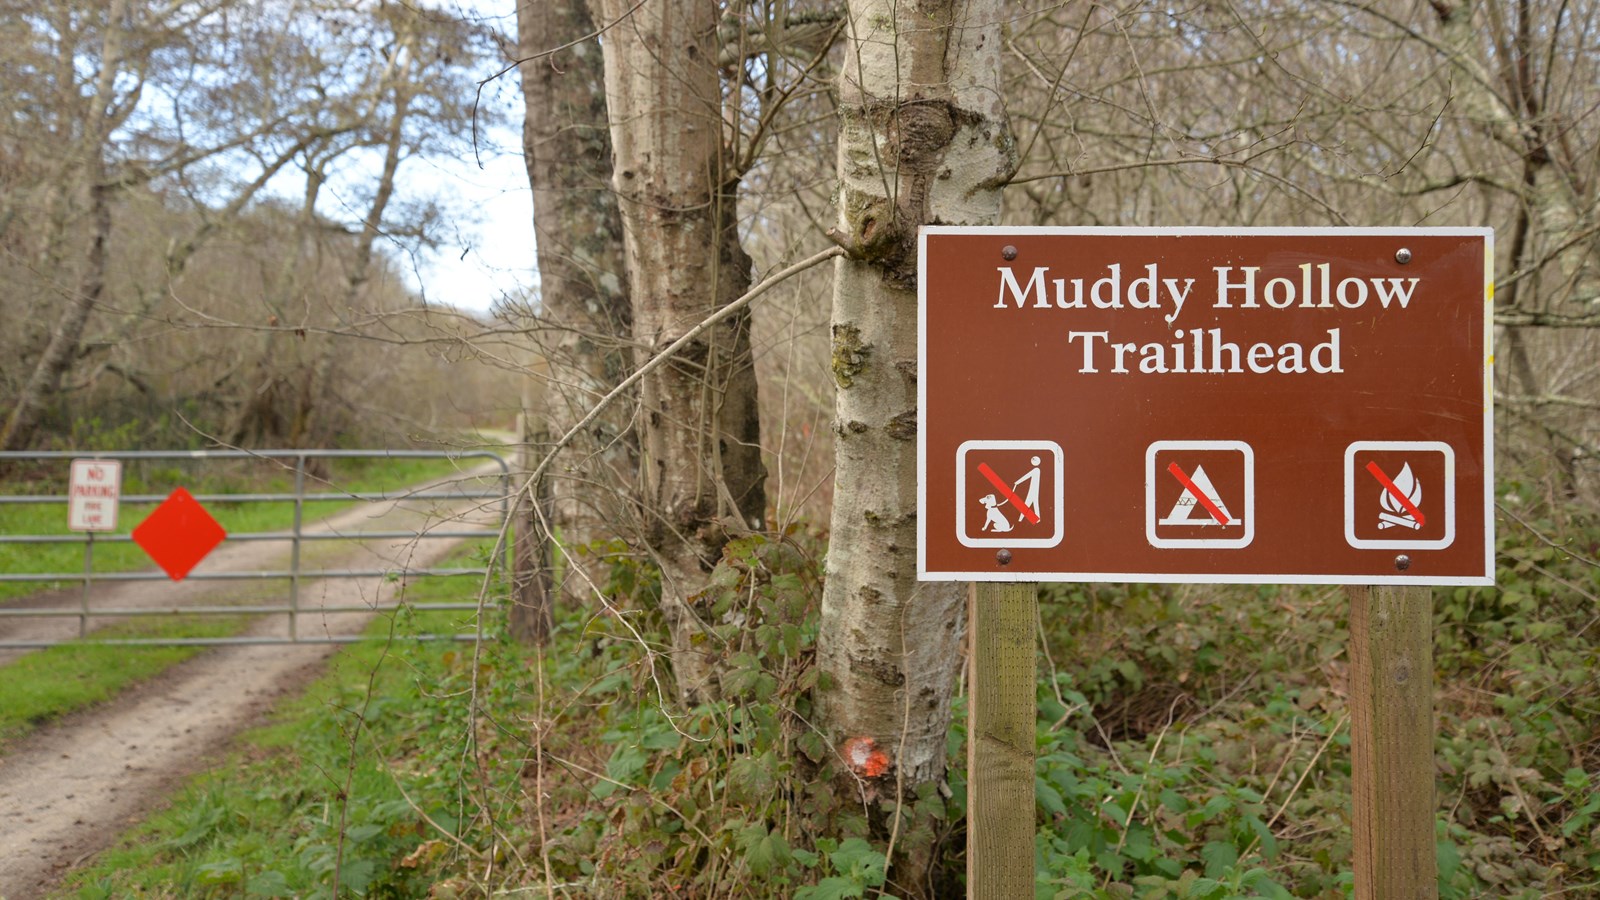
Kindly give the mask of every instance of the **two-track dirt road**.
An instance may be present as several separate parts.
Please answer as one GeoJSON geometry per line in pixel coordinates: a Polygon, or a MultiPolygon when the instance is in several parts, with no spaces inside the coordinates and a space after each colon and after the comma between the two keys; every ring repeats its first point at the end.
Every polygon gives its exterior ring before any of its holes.
{"type": "MultiPolygon", "coordinates": [[[[0,899],[13,900],[44,896],[70,868],[107,846],[118,834],[159,804],[182,779],[218,756],[238,732],[256,724],[276,700],[297,690],[318,672],[334,645],[234,645],[210,650],[97,708],[67,717],[6,748],[0,758],[0,899]]],[[[323,568],[423,568],[436,563],[460,543],[460,538],[430,538],[427,532],[498,527],[494,504],[402,500],[348,511],[317,526],[347,532],[412,530],[415,539],[339,543],[337,557],[318,561],[323,568]]],[[[349,635],[361,630],[373,613],[320,613],[320,606],[367,605],[375,611],[395,603],[404,579],[328,579],[301,585],[301,635],[349,635]]],[[[217,602],[240,589],[236,582],[212,581],[172,585],[159,582],[123,582],[96,595],[95,604],[119,608],[217,602]]],[[[224,546],[207,568],[257,571],[285,567],[288,545],[273,542],[224,546]]],[[[75,617],[6,627],[10,637],[63,629],[76,634],[75,617]]],[[[288,625],[283,615],[261,620],[251,634],[282,635],[288,625]]],[[[466,476],[472,485],[487,484],[480,467],[466,476]]],[[[4,696],[4,672],[0,669],[0,699],[4,696]]]]}

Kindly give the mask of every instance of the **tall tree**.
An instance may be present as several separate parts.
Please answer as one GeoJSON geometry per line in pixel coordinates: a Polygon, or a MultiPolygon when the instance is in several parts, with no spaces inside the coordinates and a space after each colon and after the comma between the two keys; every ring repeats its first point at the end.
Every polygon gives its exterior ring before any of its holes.
{"type": "MultiPolygon", "coordinates": [[[[69,10],[57,9],[56,34],[57,92],[61,100],[54,117],[61,138],[79,169],[71,186],[59,185],[52,207],[68,202],[65,194],[72,192],[83,206],[87,223],[85,245],[75,284],[44,349],[0,429],[0,451],[25,448],[76,357],[83,332],[105,288],[112,225],[110,195],[114,187],[109,178],[111,133],[132,113],[144,81],[139,58],[130,67],[127,49],[130,16],[127,0],[112,0],[100,22],[79,23],[69,10]],[[74,40],[82,35],[81,29],[99,33],[98,50],[87,55],[96,69],[81,91],[74,66],[85,49],[74,40]],[[130,74],[136,88],[118,87],[130,74]]],[[[53,222],[62,222],[62,216],[52,215],[53,222]]],[[[54,242],[55,227],[46,242],[54,242]]]]}
{"type": "Polygon", "coordinates": [[[25,447],[73,393],[109,370],[148,396],[161,370],[178,370],[184,362],[146,356],[142,374],[132,359],[158,322],[227,321],[239,303],[264,305],[234,318],[252,325],[281,320],[283,342],[264,337],[259,354],[231,352],[206,392],[212,398],[236,389],[230,421],[212,429],[225,437],[328,442],[357,410],[337,373],[340,352],[304,328],[353,329],[385,241],[422,239],[429,218],[413,205],[402,212],[396,170],[406,158],[438,149],[468,129],[471,95],[461,82],[476,47],[470,28],[422,7],[392,4],[360,9],[322,0],[269,4],[192,0],[155,4],[110,0],[32,4],[0,0],[0,75],[17,100],[0,126],[0,226],[10,228],[6,273],[27,272],[23,285],[0,303],[49,325],[4,336],[14,362],[0,378],[0,446],[25,447]],[[193,261],[268,206],[260,199],[280,188],[296,166],[306,175],[306,204],[299,252],[279,256],[285,290],[192,297],[185,284],[193,261]],[[164,205],[178,216],[166,217],[165,247],[144,247],[139,218],[164,205]],[[341,291],[324,292],[329,272],[310,272],[325,249],[341,291]],[[348,248],[337,233],[348,209],[358,210],[348,248]],[[282,408],[288,415],[258,415],[264,405],[282,408]],[[320,192],[331,171],[339,190],[320,192]]]}
{"type": "MultiPolygon", "coordinates": [[[[666,0],[641,4],[620,0],[593,0],[604,35],[605,82],[614,154],[613,183],[622,213],[635,342],[641,361],[676,341],[712,312],[742,295],[750,285],[751,263],[739,240],[737,202],[742,173],[731,152],[719,67],[717,4],[700,0],[666,0]]],[[[690,703],[716,696],[718,646],[694,599],[730,537],[764,524],[765,492],[756,386],[750,346],[750,317],[746,309],[728,317],[642,381],[639,419],[643,532],[662,573],[662,609],[672,633],[674,669],[681,699],[690,703]]]]}
{"type": "Polygon", "coordinates": [[[834,686],[819,697],[827,733],[845,753],[870,802],[887,801],[943,776],[952,692],[957,682],[966,587],[948,583],[918,584],[915,571],[917,458],[917,241],[919,225],[993,225],[1000,214],[1001,189],[1014,170],[1015,150],[999,88],[1003,4],[996,0],[929,3],[912,0],[851,0],[848,11],[847,54],[840,81],[839,214],[836,233],[851,255],[837,263],[833,309],[833,373],[837,384],[836,481],[818,659],[834,686]]]}
{"type": "MultiPolygon", "coordinates": [[[[595,29],[585,0],[521,0],[518,5],[518,50],[525,108],[522,147],[533,199],[539,278],[539,304],[534,336],[545,365],[537,410],[550,434],[562,436],[619,382],[630,362],[631,311],[626,290],[622,223],[611,185],[611,142],[607,119],[602,52],[591,39],[595,29]]],[[[551,516],[567,559],[558,591],[574,601],[583,597],[600,576],[587,567],[588,557],[571,551],[603,536],[620,520],[635,461],[629,418],[619,410],[576,438],[565,452],[580,465],[556,467],[550,480],[551,516]]]]}

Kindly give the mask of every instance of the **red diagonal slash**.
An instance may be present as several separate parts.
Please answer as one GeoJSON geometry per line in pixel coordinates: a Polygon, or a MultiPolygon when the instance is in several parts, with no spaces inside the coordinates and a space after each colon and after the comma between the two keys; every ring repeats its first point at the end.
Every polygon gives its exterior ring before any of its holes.
{"type": "Polygon", "coordinates": [[[978,470],[1005,498],[1017,506],[1031,523],[1036,524],[1041,520],[1038,514],[1033,510],[1015,493],[1007,486],[987,463],[979,463],[978,470]]]}
{"type": "Polygon", "coordinates": [[[1403,506],[1416,522],[1419,528],[1425,525],[1425,519],[1423,514],[1415,504],[1392,482],[1375,462],[1369,462],[1366,468],[1385,489],[1391,495],[1403,506]]]}
{"type": "Polygon", "coordinates": [[[1229,524],[1228,516],[1194,484],[1194,483],[1175,462],[1169,464],[1167,469],[1182,485],[1211,515],[1218,523],[1225,526],[1229,524]]]}

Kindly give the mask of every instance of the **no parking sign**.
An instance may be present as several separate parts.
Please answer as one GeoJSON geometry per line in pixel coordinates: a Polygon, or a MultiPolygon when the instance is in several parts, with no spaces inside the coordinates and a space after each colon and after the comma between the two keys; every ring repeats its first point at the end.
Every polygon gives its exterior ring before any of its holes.
{"type": "Polygon", "coordinates": [[[68,528],[73,531],[100,532],[116,531],[117,526],[121,478],[121,462],[112,460],[76,459],[71,462],[68,497],[68,528]]]}

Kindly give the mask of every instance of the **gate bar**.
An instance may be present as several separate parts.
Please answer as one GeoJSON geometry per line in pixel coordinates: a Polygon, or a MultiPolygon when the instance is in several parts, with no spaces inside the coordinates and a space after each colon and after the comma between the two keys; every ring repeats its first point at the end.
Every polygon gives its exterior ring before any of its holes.
{"type": "Polygon", "coordinates": [[[298,637],[298,615],[300,580],[300,561],[305,489],[306,459],[305,454],[297,457],[295,473],[295,493],[293,509],[291,555],[291,569],[288,623],[290,639],[295,641],[298,637]]]}
{"type": "MultiPolygon", "coordinates": [[[[421,569],[402,568],[363,570],[313,570],[309,575],[318,578],[351,578],[401,576],[436,576],[447,577],[467,575],[483,576],[484,568],[475,568],[421,569]]],[[[237,571],[206,573],[194,572],[184,577],[186,581],[286,579],[294,577],[295,573],[289,570],[273,571],[237,571]]],[[[94,572],[94,581],[167,581],[171,578],[162,572],[94,572]]],[[[0,582],[57,582],[74,580],[72,573],[0,573],[0,582]]]]}
{"type": "Polygon", "coordinates": [[[90,616],[90,597],[93,574],[92,556],[94,543],[94,531],[87,533],[84,558],[84,574],[80,599],[79,624],[79,639],[85,638],[88,632],[87,623],[90,616]]]}
{"type": "MultiPolygon", "coordinates": [[[[410,539],[430,539],[492,537],[499,535],[499,530],[449,531],[430,531],[423,532],[405,531],[370,532],[309,532],[301,535],[301,539],[307,541],[410,539]]],[[[0,544],[60,544],[83,543],[87,540],[82,534],[93,534],[86,532],[81,534],[0,536],[0,544]]],[[[228,542],[265,541],[288,541],[293,539],[292,533],[284,532],[230,532],[227,536],[228,542]]],[[[131,535],[103,533],[97,540],[101,543],[131,543],[131,535]]]]}
{"type": "MultiPolygon", "coordinates": [[[[166,615],[289,614],[295,611],[293,607],[286,605],[241,605],[231,606],[107,608],[94,610],[92,616],[97,618],[166,615]]],[[[12,609],[0,608],[0,618],[60,617],[79,616],[80,612],[74,609],[12,609]]],[[[478,610],[479,605],[474,602],[411,604],[405,608],[421,612],[478,610]]],[[[381,611],[391,607],[368,605],[341,605],[337,606],[321,606],[300,612],[329,613],[368,613],[381,611]]]]}
{"type": "MultiPolygon", "coordinates": [[[[214,638],[86,639],[75,646],[107,645],[112,646],[218,646],[263,645],[349,644],[365,642],[391,640],[390,635],[356,636],[326,635],[312,639],[294,640],[286,638],[250,637],[214,638]]],[[[472,642],[479,640],[476,633],[410,635],[392,638],[408,642],[439,641],[472,642]]],[[[60,645],[60,642],[38,641],[17,641],[0,644],[4,649],[45,649],[60,645]]]]}
{"type": "Polygon", "coordinates": [[[247,450],[203,449],[182,451],[154,451],[146,450],[98,451],[71,450],[65,451],[0,451],[0,459],[75,459],[90,455],[98,459],[136,460],[141,459],[175,460],[188,459],[293,459],[302,455],[308,458],[402,458],[493,459],[505,462],[497,452],[486,450],[447,451],[395,449],[375,450],[305,449],[301,450],[247,450]]]}
{"type": "MultiPolygon", "coordinates": [[[[447,500],[500,499],[497,490],[451,492],[427,491],[401,493],[367,492],[319,492],[307,493],[304,499],[308,502],[392,502],[406,500],[447,500]]],[[[285,494],[237,493],[192,494],[198,502],[291,502],[293,498],[285,494]]],[[[23,505],[61,504],[69,498],[63,494],[25,494],[21,495],[0,495],[0,502],[23,505]]],[[[119,497],[122,504],[158,504],[167,499],[167,495],[139,494],[119,497]]]]}

